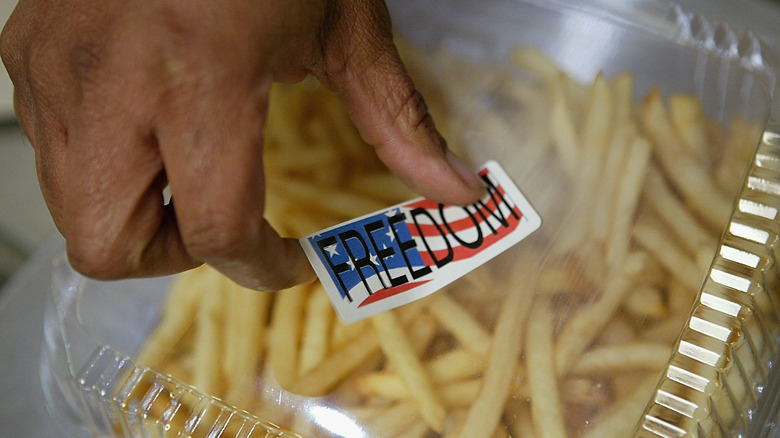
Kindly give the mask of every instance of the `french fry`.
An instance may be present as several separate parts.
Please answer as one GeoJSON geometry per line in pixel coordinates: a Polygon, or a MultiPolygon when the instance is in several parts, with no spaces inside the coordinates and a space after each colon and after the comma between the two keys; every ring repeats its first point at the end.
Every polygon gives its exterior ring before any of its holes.
{"type": "Polygon", "coordinates": [[[499,423],[494,430],[492,434],[489,434],[490,438],[510,438],[509,434],[503,424],[499,423]]]}
{"type": "Polygon", "coordinates": [[[697,267],[695,262],[680,249],[675,240],[670,237],[668,232],[663,231],[661,224],[655,221],[647,220],[634,225],[632,234],[638,243],[651,254],[680,281],[692,289],[698,289],[703,279],[703,275],[696,275],[700,271],[697,267]]]}
{"type": "Polygon", "coordinates": [[[273,305],[270,326],[270,333],[268,345],[268,358],[274,377],[282,388],[291,388],[298,376],[299,350],[301,331],[301,316],[303,312],[304,301],[308,294],[308,285],[293,287],[278,293],[273,305]]]}
{"type": "Polygon", "coordinates": [[[598,418],[593,422],[594,426],[587,429],[586,438],[594,438],[621,437],[630,436],[638,424],[640,418],[636,414],[641,412],[647,404],[658,381],[658,376],[654,375],[641,381],[636,387],[635,391],[626,399],[614,404],[614,410],[608,414],[598,418]]]}
{"type": "MultiPolygon", "coordinates": [[[[355,390],[363,397],[374,397],[394,402],[411,399],[412,395],[405,382],[398,374],[379,373],[361,375],[354,380],[355,390]]],[[[437,384],[434,388],[438,398],[447,409],[471,407],[478,395],[483,383],[481,378],[473,378],[456,381],[450,381],[437,384]]]]}
{"type": "Polygon", "coordinates": [[[550,80],[559,74],[560,70],[556,64],[546,55],[533,46],[523,46],[514,50],[510,55],[509,60],[515,65],[535,74],[542,79],[546,80],[550,80]]]}
{"type": "MultiPolygon", "coordinates": [[[[514,136],[502,143],[506,145],[512,145],[511,138],[523,138],[523,153],[522,160],[519,155],[513,160],[507,159],[504,165],[513,169],[520,174],[528,174],[534,169],[541,167],[548,159],[548,151],[551,147],[550,142],[551,137],[550,128],[549,106],[543,93],[530,87],[506,85],[500,92],[515,98],[517,107],[522,108],[522,118],[526,121],[521,124],[516,123],[516,117],[502,118],[503,123],[509,127],[514,136]]],[[[514,156],[510,153],[505,154],[509,157],[514,156]]]]}
{"type": "Polygon", "coordinates": [[[481,356],[487,356],[490,345],[491,337],[489,333],[470,313],[454,300],[444,293],[431,295],[431,300],[428,308],[429,312],[467,348],[481,356]]]}
{"type": "Polygon", "coordinates": [[[425,423],[421,422],[417,422],[404,431],[402,436],[406,438],[423,438],[427,437],[430,430],[425,423]]]}
{"type": "MultiPolygon", "coordinates": [[[[603,74],[598,74],[589,90],[586,106],[584,110],[584,117],[579,134],[579,150],[576,164],[577,168],[572,180],[577,194],[573,201],[572,212],[584,211],[597,202],[598,179],[603,170],[607,146],[613,136],[614,98],[610,85],[603,74]]],[[[592,215],[570,214],[563,228],[563,233],[559,238],[557,244],[559,253],[565,253],[582,244],[587,238],[592,225],[592,215]]]]}
{"type": "Polygon", "coordinates": [[[701,162],[706,159],[708,151],[706,127],[706,119],[702,102],[695,96],[687,94],[674,94],[669,97],[670,116],[674,128],[682,142],[689,152],[701,162]]]}
{"type": "Polygon", "coordinates": [[[155,368],[161,365],[178,342],[182,339],[189,328],[193,325],[202,289],[198,286],[205,268],[197,268],[179,275],[173,281],[162,309],[160,321],[136,356],[137,361],[151,368],[155,368]]]}
{"type": "Polygon", "coordinates": [[[424,356],[427,350],[437,333],[438,327],[436,320],[429,314],[425,312],[422,312],[413,319],[409,324],[408,331],[414,335],[409,340],[415,354],[420,358],[424,356]]]}
{"type": "Polygon", "coordinates": [[[630,226],[635,216],[640,193],[647,171],[651,151],[650,146],[643,137],[635,137],[630,147],[617,194],[615,206],[611,236],[607,249],[607,260],[611,266],[615,265],[620,259],[624,257],[628,249],[630,238],[630,226]]]}
{"type": "Polygon", "coordinates": [[[449,290],[452,296],[456,296],[460,299],[467,299],[484,301],[493,299],[493,293],[497,293],[492,286],[492,273],[488,266],[484,265],[471,272],[466,276],[456,281],[449,290]]]}
{"type": "Polygon", "coordinates": [[[632,72],[628,71],[624,71],[616,75],[613,81],[614,98],[615,106],[615,122],[620,126],[630,123],[634,116],[634,76],[632,72]]]}
{"type": "Polygon", "coordinates": [[[602,406],[608,403],[611,396],[610,391],[605,387],[604,383],[591,376],[584,377],[571,375],[560,381],[560,399],[563,404],[569,404],[584,405],[590,407],[602,406]]]}
{"type": "Polygon", "coordinates": [[[208,394],[222,394],[222,385],[220,373],[220,365],[221,357],[219,347],[220,343],[222,322],[224,317],[223,301],[224,291],[222,286],[221,275],[216,271],[207,271],[200,281],[205,285],[202,299],[196,315],[197,321],[193,351],[194,358],[193,385],[208,394]]]}
{"type": "MultiPolygon", "coordinates": [[[[438,385],[459,381],[479,375],[485,368],[484,360],[463,349],[455,349],[423,363],[425,370],[432,382],[438,385]]],[[[396,374],[379,372],[364,375],[357,378],[355,384],[364,395],[386,393],[386,398],[399,398],[401,393],[406,394],[406,389],[394,387],[403,380],[396,374]],[[393,387],[387,391],[376,389],[393,387]]]]}
{"type": "Polygon", "coordinates": [[[517,290],[507,296],[503,305],[497,321],[484,378],[484,383],[477,398],[470,409],[460,433],[461,437],[476,437],[485,431],[490,431],[498,425],[515,373],[515,368],[521,348],[522,330],[530,306],[523,304],[534,293],[532,283],[528,290],[524,289],[517,290]]]}
{"type": "Polygon", "coordinates": [[[225,279],[230,303],[230,312],[225,315],[225,343],[226,347],[223,366],[226,389],[225,400],[238,406],[248,406],[254,394],[254,381],[257,376],[255,371],[258,359],[264,347],[266,322],[273,295],[243,288],[231,281],[225,279]]]}
{"type": "Polygon", "coordinates": [[[317,284],[310,293],[306,306],[305,313],[305,323],[302,334],[298,365],[299,369],[299,374],[305,374],[319,364],[327,356],[331,322],[334,316],[327,294],[320,284],[317,284]]]}
{"type": "Polygon", "coordinates": [[[381,347],[384,352],[403,378],[412,396],[417,403],[421,416],[429,427],[435,431],[440,432],[444,429],[444,424],[446,416],[446,411],[435,393],[432,382],[414,353],[412,346],[408,344],[407,338],[401,325],[394,313],[390,312],[384,312],[371,317],[372,325],[376,329],[381,347]]]}
{"type": "Polygon", "coordinates": [[[448,383],[437,387],[437,392],[444,405],[449,409],[464,409],[472,407],[477,399],[483,387],[483,380],[480,378],[475,378],[448,383]]]}
{"type": "Polygon", "coordinates": [[[538,273],[537,284],[538,293],[550,295],[560,293],[576,294],[585,293],[592,287],[591,282],[580,271],[579,264],[572,260],[560,260],[562,261],[548,263],[542,271],[538,273]]]}
{"type": "Polygon", "coordinates": [[[667,292],[669,305],[672,312],[681,313],[690,313],[691,307],[698,292],[699,292],[698,287],[694,288],[674,278],[673,277],[669,283],[667,292]]]}
{"type": "MultiPolygon", "coordinates": [[[[297,128],[302,124],[302,119],[303,115],[297,111],[269,111],[265,136],[267,141],[265,146],[268,151],[274,151],[274,149],[282,149],[282,144],[285,148],[298,147],[307,143],[301,135],[301,130],[297,128]]],[[[305,99],[305,93],[298,92],[295,88],[287,86],[278,86],[273,88],[269,98],[269,104],[271,108],[277,107],[281,108],[284,105],[290,105],[303,104],[303,99],[305,99]]]]}
{"type": "Polygon", "coordinates": [[[550,133],[550,137],[563,167],[570,178],[575,178],[579,173],[579,162],[581,153],[581,145],[578,136],[576,123],[571,111],[572,104],[571,104],[563,86],[565,79],[562,73],[547,84],[551,94],[550,133]]]}
{"type": "MultiPolygon", "coordinates": [[[[294,167],[296,172],[314,172],[322,168],[323,163],[328,163],[333,165],[337,165],[341,162],[337,151],[332,148],[322,147],[312,147],[304,153],[300,154],[279,153],[273,154],[269,154],[269,160],[273,165],[268,167],[271,172],[289,169],[294,167]]],[[[339,171],[331,174],[339,175],[339,171]]]]}
{"type": "MultiPolygon", "coordinates": [[[[577,192],[572,208],[573,212],[587,211],[600,203],[598,202],[599,179],[603,172],[607,154],[607,147],[614,136],[613,122],[615,110],[615,98],[610,85],[603,74],[598,74],[591,87],[587,102],[587,106],[584,111],[585,116],[579,137],[578,156],[572,159],[572,163],[563,165],[565,169],[576,165],[572,179],[575,185],[577,192]]],[[[558,253],[565,253],[582,244],[588,237],[588,231],[593,227],[603,226],[605,224],[597,224],[590,215],[571,214],[567,219],[563,227],[563,232],[556,243],[558,253]]],[[[551,127],[556,128],[554,120],[551,127]]]]}
{"type": "Polygon", "coordinates": [[[544,304],[537,304],[529,316],[526,332],[525,345],[526,368],[528,375],[528,383],[530,394],[531,412],[537,435],[543,438],[557,438],[566,436],[562,406],[559,396],[556,371],[555,345],[553,341],[553,331],[551,314],[544,304]]]}
{"type": "Polygon", "coordinates": [[[646,253],[632,253],[618,266],[607,280],[603,291],[596,301],[574,315],[563,328],[556,341],[555,348],[555,370],[559,376],[566,374],[587,347],[613,316],[630,287],[633,274],[639,272],[646,263],[646,253]]]}
{"type": "Polygon", "coordinates": [[[360,335],[370,326],[370,321],[366,319],[361,320],[348,324],[347,324],[337,318],[333,321],[333,327],[331,335],[331,339],[330,343],[333,348],[338,348],[342,346],[346,343],[360,335]]]}
{"type": "Polygon", "coordinates": [[[655,167],[651,167],[648,172],[646,183],[643,190],[643,196],[654,211],[674,234],[690,253],[695,253],[703,248],[714,248],[717,240],[707,230],[700,225],[695,218],[672,192],[666,183],[661,173],[655,167]]]}
{"type": "Polygon", "coordinates": [[[467,411],[464,409],[455,409],[450,412],[447,418],[447,422],[445,426],[445,429],[442,435],[445,437],[457,437],[467,414],[467,411]]]}
{"type": "Polygon", "coordinates": [[[624,310],[637,318],[650,318],[659,319],[664,317],[668,310],[661,290],[652,285],[646,284],[641,284],[636,286],[632,292],[625,298],[623,305],[624,310]]]}
{"type": "Polygon", "coordinates": [[[182,382],[192,385],[193,379],[194,359],[192,355],[189,355],[181,359],[175,358],[171,358],[158,367],[161,371],[168,375],[173,377],[182,382]]]}
{"type": "Polygon", "coordinates": [[[353,370],[377,351],[379,347],[379,342],[375,333],[371,330],[353,341],[335,350],[317,366],[307,373],[301,376],[293,382],[289,389],[292,393],[314,397],[326,394],[334,385],[342,380],[353,370]]]}
{"type": "Polygon", "coordinates": [[[512,435],[518,438],[532,438],[536,437],[529,403],[525,401],[511,401],[508,405],[505,413],[512,435]]]}
{"type": "Polygon", "coordinates": [[[660,91],[656,88],[647,95],[640,111],[640,119],[666,175],[674,185],[683,195],[687,204],[710,226],[715,230],[721,230],[729,216],[731,209],[731,201],[716,185],[707,172],[686,149],[672,128],[668,113],[664,107],[660,91]]]}
{"type": "MultiPolygon", "coordinates": [[[[348,341],[342,343],[338,346],[334,346],[329,355],[318,365],[307,373],[297,378],[289,389],[292,393],[314,397],[324,395],[356,369],[365,363],[379,351],[379,343],[375,330],[370,330],[371,323],[368,319],[365,326],[359,321],[348,326],[349,327],[362,329],[369,328],[351,336],[348,341]]],[[[398,309],[398,313],[403,324],[410,322],[420,313],[427,304],[426,298],[398,309]]]]}
{"type": "Polygon", "coordinates": [[[625,178],[630,170],[623,171],[632,144],[637,134],[636,127],[629,122],[617,127],[607,151],[598,192],[594,195],[596,197],[591,225],[592,240],[599,242],[606,241],[613,227],[616,208],[615,204],[619,197],[618,193],[621,187],[620,181],[621,177],[625,178]]]}
{"type": "Polygon", "coordinates": [[[591,190],[597,186],[596,182],[604,163],[607,148],[613,136],[614,130],[615,101],[613,91],[609,83],[603,73],[599,73],[594,80],[590,89],[587,106],[585,110],[583,124],[581,131],[582,153],[580,157],[582,161],[579,181],[582,186],[591,190]]]}
{"type": "Polygon", "coordinates": [[[299,412],[295,414],[294,419],[292,423],[292,430],[294,430],[296,434],[303,436],[315,436],[316,432],[315,426],[308,414],[305,410],[304,412],[299,412]]]}
{"type": "Polygon", "coordinates": [[[724,146],[724,150],[723,155],[715,170],[715,177],[719,186],[728,193],[734,193],[739,187],[746,175],[746,170],[751,158],[754,154],[757,146],[757,141],[760,136],[760,125],[745,122],[742,118],[736,118],[731,121],[727,140],[724,146]]]}
{"type": "Polygon", "coordinates": [[[562,79],[562,85],[570,99],[569,100],[572,106],[572,112],[575,118],[576,124],[581,132],[588,104],[592,95],[591,89],[593,84],[581,83],[572,78],[570,75],[564,73],[561,77],[562,79]]]}
{"type": "Polygon", "coordinates": [[[688,312],[672,312],[667,318],[653,326],[648,328],[640,334],[640,338],[644,341],[671,345],[678,337],[688,315],[688,312]]]}
{"type": "Polygon", "coordinates": [[[383,410],[381,414],[375,417],[371,424],[371,431],[377,436],[389,436],[387,437],[397,436],[410,427],[418,420],[423,413],[420,411],[420,407],[412,400],[400,402],[388,408],[383,410]]]}
{"type": "MultiPolygon", "coordinates": [[[[404,398],[408,396],[406,385],[401,377],[395,374],[396,370],[392,363],[386,367],[384,372],[380,373],[366,374],[357,378],[355,382],[355,386],[358,393],[365,395],[376,396],[381,396],[385,398],[395,399],[404,398]],[[389,388],[389,393],[385,390],[389,388]]],[[[435,320],[429,314],[422,313],[412,320],[407,331],[415,335],[409,337],[409,344],[414,352],[418,356],[422,356],[434,335],[437,328],[435,320]]]]}
{"type": "Polygon", "coordinates": [[[446,382],[469,377],[481,372],[485,367],[485,359],[469,350],[461,348],[456,348],[446,353],[442,354],[426,363],[426,369],[428,373],[435,382],[446,382]]]}
{"type": "Polygon", "coordinates": [[[628,322],[627,318],[615,317],[606,325],[600,334],[596,343],[603,346],[606,345],[628,343],[636,339],[636,335],[634,327],[628,322]]]}
{"type": "Polygon", "coordinates": [[[378,397],[391,400],[401,400],[410,398],[411,395],[407,386],[402,377],[395,373],[374,373],[372,374],[365,374],[357,377],[354,382],[355,389],[361,396],[368,397],[378,397]]]}
{"type": "Polygon", "coordinates": [[[296,199],[302,202],[313,205],[331,214],[347,218],[355,217],[384,208],[386,204],[373,199],[333,187],[328,187],[326,192],[322,187],[299,180],[286,181],[282,183],[274,180],[269,181],[270,190],[280,193],[291,199],[296,199]],[[324,199],[328,199],[328,203],[320,202],[324,199]]]}
{"type": "Polygon", "coordinates": [[[618,344],[594,348],[585,353],[571,370],[573,374],[585,375],[640,370],[648,370],[652,371],[661,369],[667,362],[672,352],[672,346],[668,343],[635,342],[627,344],[618,344]]]}

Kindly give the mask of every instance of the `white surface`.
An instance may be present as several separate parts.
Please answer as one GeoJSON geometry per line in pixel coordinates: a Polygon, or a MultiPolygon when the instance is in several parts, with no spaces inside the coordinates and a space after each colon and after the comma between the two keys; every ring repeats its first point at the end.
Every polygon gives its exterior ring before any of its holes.
{"type": "Polygon", "coordinates": [[[0,229],[3,239],[8,240],[19,250],[27,254],[31,253],[39,245],[42,240],[54,230],[54,226],[48,210],[45,205],[36,176],[33,150],[18,127],[13,125],[0,128],[0,189],[0,229]]]}
{"type": "Polygon", "coordinates": [[[59,430],[50,417],[46,408],[39,375],[41,361],[43,334],[43,316],[46,302],[50,294],[49,282],[52,270],[52,258],[63,251],[64,243],[59,236],[53,236],[42,243],[26,264],[0,291],[0,356],[0,438],[55,438],[63,436],[63,431],[59,430]]]}
{"type": "MultiPolygon", "coordinates": [[[[6,70],[2,68],[0,74],[0,119],[5,120],[14,119],[13,104],[13,91],[12,84],[7,74],[6,70]]],[[[16,0],[0,0],[0,23],[5,23],[13,10],[13,9],[16,4],[16,0]]]]}
{"type": "Polygon", "coordinates": [[[55,228],[42,196],[35,171],[34,152],[17,125],[0,126],[0,284],[22,265],[25,260],[55,228]]]}

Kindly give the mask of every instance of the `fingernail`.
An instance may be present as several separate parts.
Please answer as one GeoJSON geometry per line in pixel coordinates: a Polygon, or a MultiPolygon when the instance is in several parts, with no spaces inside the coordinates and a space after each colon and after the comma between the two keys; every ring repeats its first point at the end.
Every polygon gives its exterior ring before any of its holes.
{"type": "Polygon", "coordinates": [[[445,154],[446,160],[455,171],[461,180],[468,186],[472,188],[477,188],[481,189],[485,187],[485,185],[481,178],[479,178],[465,162],[451,151],[447,150],[445,154]]]}

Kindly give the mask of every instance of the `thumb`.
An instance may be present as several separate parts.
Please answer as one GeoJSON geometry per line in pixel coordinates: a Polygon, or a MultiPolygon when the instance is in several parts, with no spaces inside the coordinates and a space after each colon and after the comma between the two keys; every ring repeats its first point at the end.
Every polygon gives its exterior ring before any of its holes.
{"type": "Polygon", "coordinates": [[[321,63],[313,72],[324,84],[335,91],[349,112],[363,138],[376,147],[376,153],[383,162],[413,190],[429,199],[448,204],[466,205],[477,201],[484,192],[482,182],[464,162],[448,149],[445,141],[437,130],[422,97],[406,71],[393,42],[389,15],[383,1],[344,0],[335,2],[327,18],[321,63]]]}

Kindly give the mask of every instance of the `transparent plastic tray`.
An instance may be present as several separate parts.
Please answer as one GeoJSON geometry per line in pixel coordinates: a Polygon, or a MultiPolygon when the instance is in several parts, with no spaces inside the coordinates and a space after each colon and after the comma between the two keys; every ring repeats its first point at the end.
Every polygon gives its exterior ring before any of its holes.
{"type": "MultiPolygon", "coordinates": [[[[638,98],[657,85],[665,93],[690,93],[702,100],[707,115],[723,123],[737,116],[764,126],[751,163],[745,166],[745,182],[734,198],[734,208],[704,277],[695,280],[702,286],[686,322],[680,326],[677,343],[643,415],[636,417],[635,437],[684,437],[767,436],[780,398],[776,366],[780,328],[777,257],[780,240],[780,99],[774,98],[777,70],[773,53],[747,31],[737,30],[663,2],[641,1],[618,7],[589,2],[580,3],[496,0],[477,2],[462,0],[389,1],[399,36],[425,50],[443,49],[469,61],[502,67],[510,53],[519,46],[533,46],[546,54],[573,78],[589,83],[600,71],[609,76],[628,70],[634,73],[638,98]]],[[[268,419],[264,420],[132,360],[157,322],[170,278],[109,282],[90,281],[73,272],[63,258],[58,261],[45,327],[44,360],[40,369],[50,412],[72,436],[86,431],[96,437],[175,436],[234,437],[297,436],[268,419]]],[[[325,436],[369,436],[334,405],[280,391],[275,394],[280,403],[308,413],[325,436]]],[[[518,155],[513,149],[484,149],[478,140],[456,139],[474,162],[518,155]]],[[[507,169],[533,204],[548,182],[521,168],[507,169]]],[[[487,110],[500,111],[500,103],[488,102],[487,110]]],[[[476,104],[470,111],[486,111],[476,104]]],[[[469,106],[456,110],[468,114],[469,106]]]]}

